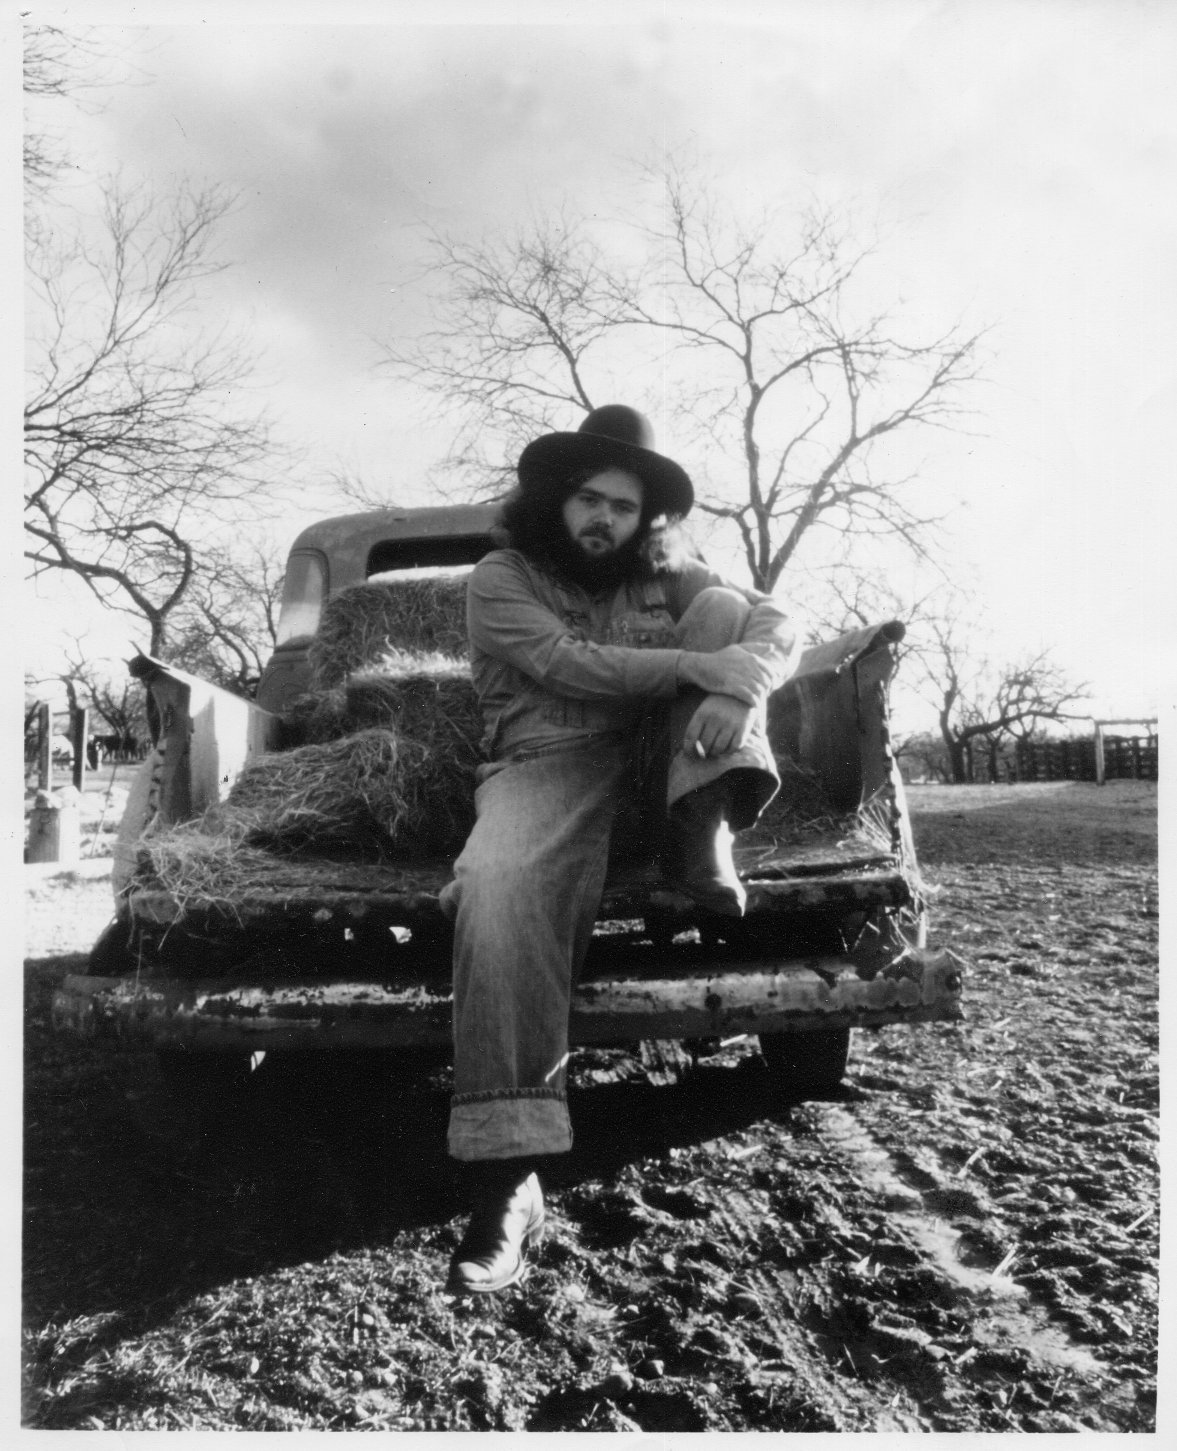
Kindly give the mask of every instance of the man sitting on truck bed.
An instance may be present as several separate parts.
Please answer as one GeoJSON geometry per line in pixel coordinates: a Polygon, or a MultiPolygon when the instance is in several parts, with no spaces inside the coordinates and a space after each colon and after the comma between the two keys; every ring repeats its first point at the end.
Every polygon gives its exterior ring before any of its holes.
{"type": "Polygon", "coordinates": [[[650,424],[634,409],[612,404],[589,413],[576,432],[543,435],[525,448],[518,464],[519,487],[505,504],[502,519],[511,547],[490,552],[475,568],[469,581],[468,624],[472,674],[485,721],[488,763],[479,768],[476,823],[441,900],[454,922],[454,1091],[449,1130],[450,1155],[467,1163],[475,1210],[450,1269],[449,1289],[457,1293],[492,1293],[520,1279],[527,1250],[542,1231],[544,1211],[534,1160],[572,1147],[565,1089],[570,995],[593,931],[616,822],[653,778],[659,795],[657,845],[666,882],[708,911],[740,916],[745,902],[731,854],[732,832],[752,825],[780,785],[764,726],[766,699],[795,665],[795,631],[771,597],[732,585],[687,553],[677,525],[694,503],[691,480],[678,464],[654,451],[650,424]]]}

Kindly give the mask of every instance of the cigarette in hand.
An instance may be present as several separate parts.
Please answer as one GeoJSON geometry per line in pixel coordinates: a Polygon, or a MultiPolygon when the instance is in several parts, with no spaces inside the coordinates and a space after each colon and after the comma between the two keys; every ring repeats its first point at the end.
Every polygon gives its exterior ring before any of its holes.
{"type": "Polygon", "coordinates": [[[707,753],[701,741],[697,740],[694,745],[695,753],[701,758],[706,758],[707,753]]]}

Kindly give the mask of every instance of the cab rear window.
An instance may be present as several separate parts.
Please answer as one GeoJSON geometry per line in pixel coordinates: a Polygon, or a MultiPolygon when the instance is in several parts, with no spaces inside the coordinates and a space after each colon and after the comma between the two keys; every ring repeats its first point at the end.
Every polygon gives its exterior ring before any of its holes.
{"type": "Polygon", "coordinates": [[[368,577],[410,570],[419,571],[448,569],[474,565],[496,545],[487,535],[479,534],[440,537],[390,540],[379,542],[369,552],[366,571],[368,577]]]}

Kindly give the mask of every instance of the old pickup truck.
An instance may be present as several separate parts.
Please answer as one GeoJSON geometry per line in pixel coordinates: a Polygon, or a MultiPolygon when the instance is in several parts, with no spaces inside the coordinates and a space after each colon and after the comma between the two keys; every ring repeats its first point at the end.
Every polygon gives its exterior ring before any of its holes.
{"type": "MultiPolygon", "coordinates": [[[[185,901],[136,873],[143,835],[195,817],[227,796],[242,768],[256,756],[288,747],[290,707],[307,688],[311,648],[330,599],[358,585],[395,590],[399,580],[446,572],[462,590],[462,577],[495,543],[493,505],[368,512],[319,522],[301,533],[289,554],[276,648],[251,702],[157,660],[139,656],[132,669],[150,690],[161,726],[155,748],[134,781],[115,851],[113,920],[94,947],[86,972],[68,977],[55,997],[54,1022],[60,1032],[154,1048],[172,1081],[219,1090],[240,1083],[265,1053],[366,1049],[404,1055],[445,1049],[450,1035],[450,936],[437,902],[453,858],[391,852],[378,860],[276,856],[265,878],[226,900],[185,901]]],[[[887,693],[903,625],[884,621],[807,649],[796,673],[770,700],[770,735],[785,778],[781,795],[760,827],[741,838],[737,859],[749,896],[744,920],[716,922],[660,895],[653,863],[628,863],[611,873],[570,1018],[573,1045],[682,1044],[704,1047],[745,1036],[758,1045],[780,1087],[796,1095],[828,1093],[843,1079],[853,1029],[960,1017],[962,967],[952,952],[927,948],[926,911],[901,780],[889,745],[887,693]]]]}

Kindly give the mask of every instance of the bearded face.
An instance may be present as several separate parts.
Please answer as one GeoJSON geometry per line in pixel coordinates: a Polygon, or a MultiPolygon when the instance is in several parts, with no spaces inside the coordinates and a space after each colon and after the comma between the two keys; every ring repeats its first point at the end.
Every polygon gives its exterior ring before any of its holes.
{"type": "Polygon", "coordinates": [[[575,487],[564,502],[560,512],[569,550],[563,562],[578,583],[598,588],[620,581],[633,573],[642,520],[643,485],[637,477],[621,469],[608,469],[592,475],[575,487]]]}
{"type": "Polygon", "coordinates": [[[690,552],[680,531],[661,517],[652,520],[644,517],[642,482],[624,469],[588,469],[546,493],[528,498],[518,493],[503,506],[502,522],[512,545],[547,571],[594,594],[627,582],[650,577],[669,569],[680,568],[690,552]]]}

